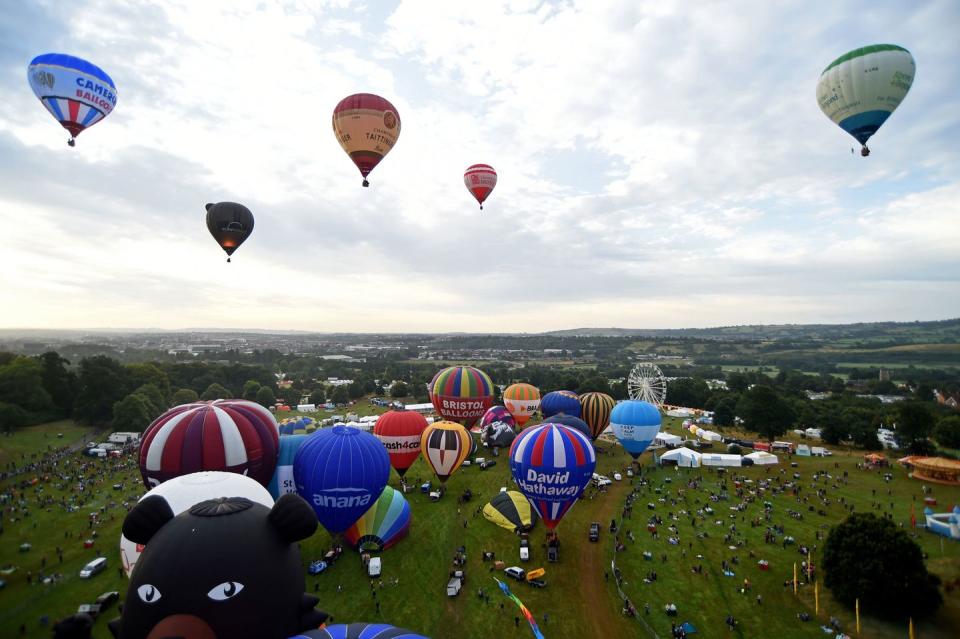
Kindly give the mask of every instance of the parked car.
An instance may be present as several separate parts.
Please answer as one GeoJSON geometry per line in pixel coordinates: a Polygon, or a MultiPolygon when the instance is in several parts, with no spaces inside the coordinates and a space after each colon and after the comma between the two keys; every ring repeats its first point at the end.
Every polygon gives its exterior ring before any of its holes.
{"type": "Polygon", "coordinates": [[[82,568],[79,573],[79,578],[89,578],[105,570],[107,564],[107,560],[104,556],[91,561],[82,568]]]}
{"type": "Polygon", "coordinates": [[[380,576],[382,570],[381,561],[381,557],[372,557],[369,561],[367,568],[368,576],[372,578],[380,576]]]}
{"type": "Polygon", "coordinates": [[[623,477],[622,476],[619,472],[615,472],[613,475],[613,479],[616,481],[621,481],[623,477]]]}
{"type": "Polygon", "coordinates": [[[516,580],[521,581],[525,580],[525,574],[526,574],[524,569],[516,566],[512,566],[504,569],[504,573],[508,576],[516,580]]]}
{"type": "Polygon", "coordinates": [[[592,542],[599,542],[600,528],[601,526],[599,522],[593,522],[590,524],[589,535],[589,540],[592,542]]]}
{"type": "Polygon", "coordinates": [[[308,569],[308,573],[312,575],[320,574],[325,571],[328,567],[328,563],[323,560],[315,560],[309,564],[308,569]]]}
{"type": "Polygon", "coordinates": [[[95,603],[99,604],[102,611],[110,607],[115,602],[119,600],[119,591],[109,591],[101,594],[95,601],[95,603]]]}
{"type": "Polygon", "coordinates": [[[101,611],[101,605],[96,603],[94,604],[83,604],[78,607],[77,613],[84,613],[88,615],[93,619],[97,618],[101,611]]]}
{"type": "Polygon", "coordinates": [[[519,553],[521,561],[528,561],[530,557],[529,540],[523,537],[520,541],[520,546],[519,553]]]}
{"type": "Polygon", "coordinates": [[[462,587],[462,579],[458,577],[453,577],[448,581],[447,588],[447,596],[453,597],[458,595],[462,587]]]}
{"type": "Polygon", "coordinates": [[[528,584],[533,587],[542,588],[546,587],[546,582],[542,579],[537,578],[533,579],[527,581],[528,584]]]}

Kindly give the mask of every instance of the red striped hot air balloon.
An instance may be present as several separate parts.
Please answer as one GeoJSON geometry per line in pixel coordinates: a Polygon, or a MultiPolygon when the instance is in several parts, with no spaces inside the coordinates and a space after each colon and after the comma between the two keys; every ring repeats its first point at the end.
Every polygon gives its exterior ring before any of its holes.
{"type": "Polygon", "coordinates": [[[480,418],[493,403],[494,395],[494,388],[490,377],[480,369],[468,366],[454,366],[442,370],[434,379],[430,395],[434,407],[437,413],[446,420],[462,423],[469,428],[480,418]]]}
{"type": "Polygon", "coordinates": [[[151,423],[144,432],[139,455],[141,473],[147,487],[151,488],[175,477],[201,471],[226,471],[247,475],[266,487],[270,482],[277,463],[279,448],[279,430],[273,415],[261,405],[246,400],[218,400],[181,405],[170,409],[151,423]]]}
{"type": "Polygon", "coordinates": [[[482,211],[484,202],[496,186],[497,182],[497,174],[491,165],[484,164],[474,164],[467,168],[464,174],[464,182],[466,187],[477,200],[482,211]]]}
{"type": "Polygon", "coordinates": [[[541,398],[539,389],[531,384],[523,383],[517,383],[511,385],[504,390],[503,397],[504,404],[521,428],[525,425],[540,406],[541,398]]]}
{"type": "Polygon", "coordinates": [[[335,107],[332,120],[333,129],[339,143],[355,164],[363,177],[363,187],[369,186],[367,176],[390,151],[395,144],[400,134],[401,124],[397,110],[388,100],[373,94],[361,93],[346,97],[335,107]]]}

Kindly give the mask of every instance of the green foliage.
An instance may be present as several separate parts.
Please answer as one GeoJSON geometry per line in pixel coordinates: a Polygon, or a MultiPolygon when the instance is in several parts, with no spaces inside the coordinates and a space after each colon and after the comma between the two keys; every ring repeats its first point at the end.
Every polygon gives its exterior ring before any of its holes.
{"type": "Polygon", "coordinates": [[[170,381],[167,374],[162,370],[153,362],[128,364],[124,367],[127,373],[126,377],[128,387],[135,388],[148,384],[153,384],[161,393],[164,399],[162,403],[166,403],[165,398],[169,396],[170,392],[170,381]]]}
{"type": "Polygon", "coordinates": [[[409,392],[407,384],[401,381],[397,381],[392,384],[390,389],[390,393],[391,397],[395,398],[406,397],[409,395],[409,392]]]}
{"type": "Polygon", "coordinates": [[[151,383],[142,385],[133,392],[147,400],[150,410],[150,414],[155,417],[162,413],[168,407],[166,401],[159,388],[155,385],[151,383]]]}
{"type": "Polygon", "coordinates": [[[230,391],[219,383],[211,383],[206,389],[200,397],[203,400],[207,401],[219,399],[226,399],[231,398],[232,395],[230,391]]]}
{"type": "Polygon", "coordinates": [[[56,352],[46,352],[38,357],[42,367],[42,381],[43,387],[50,395],[54,404],[63,417],[72,411],[77,392],[77,375],[66,368],[71,363],[56,352]]]}
{"type": "Polygon", "coordinates": [[[112,426],[115,430],[124,431],[142,432],[149,424],[155,416],[155,408],[144,394],[132,393],[113,405],[113,417],[112,426]]]}
{"type": "Polygon", "coordinates": [[[196,391],[188,388],[180,388],[172,395],[171,402],[171,406],[178,406],[184,404],[192,403],[198,401],[199,397],[196,391]]]}
{"type": "Polygon", "coordinates": [[[895,413],[897,428],[897,435],[902,445],[906,445],[908,450],[913,449],[916,443],[927,439],[932,433],[935,422],[935,417],[927,403],[917,400],[897,402],[895,413]]]}
{"type": "Polygon", "coordinates": [[[9,431],[13,429],[28,425],[31,421],[29,413],[19,406],[14,404],[0,401],[0,427],[5,431],[9,431]]]}
{"type": "Polygon", "coordinates": [[[681,378],[670,382],[667,389],[668,393],[667,397],[670,404],[694,408],[703,408],[711,395],[711,391],[706,383],[705,379],[692,377],[690,378],[681,378]]]}
{"type": "Polygon", "coordinates": [[[960,448],[960,416],[952,415],[940,419],[935,428],[934,435],[937,442],[942,446],[956,449],[960,448]]]}
{"type": "Polygon", "coordinates": [[[262,384],[255,380],[248,380],[244,383],[241,395],[244,400],[255,401],[262,384]]]}
{"type": "Polygon", "coordinates": [[[598,392],[608,394],[610,394],[610,385],[605,377],[598,375],[592,375],[584,380],[579,386],[579,394],[583,394],[589,392],[598,392]]]}
{"type": "Polygon", "coordinates": [[[268,386],[261,386],[258,390],[255,396],[255,401],[262,406],[267,407],[274,405],[276,399],[273,390],[268,386]]]}
{"type": "Polygon", "coordinates": [[[314,388],[311,392],[309,398],[310,403],[319,406],[325,403],[326,397],[326,391],[322,388],[314,388]]]}
{"type": "Polygon", "coordinates": [[[737,396],[728,396],[718,400],[713,409],[714,415],[714,424],[720,428],[732,426],[734,423],[734,419],[736,412],[737,396]]]}
{"type": "Polygon", "coordinates": [[[348,392],[345,386],[341,385],[333,386],[328,394],[329,399],[336,404],[346,404],[349,400],[348,392]]]}
{"type": "Polygon", "coordinates": [[[42,376],[43,370],[40,362],[35,359],[26,357],[17,357],[4,366],[0,366],[0,401],[18,406],[28,412],[36,412],[49,411],[53,406],[53,400],[42,384],[42,376]]]}
{"type": "Polygon", "coordinates": [[[127,371],[118,361],[103,355],[97,355],[81,360],[79,368],[78,383],[78,392],[74,406],[74,415],[78,420],[89,423],[108,423],[112,418],[113,405],[127,394],[127,371]]]}
{"type": "Polygon", "coordinates": [[[792,424],[794,418],[791,408],[783,398],[779,396],[775,390],[767,386],[757,385],[743,393],[737,404],[736,414],[743,420],[745,429],[758,433],[762,437],[771,440],[785,433],[792,424]]]}
{"type": "Polygon", "coordinates": [[[823,567],[825,574],[825,583],[837,600],[851,608],[859,597],[863,611],[884,617],[903,619],[909,616],[922,616],[934,612],[943,602],[938,588],[939,578],[927,572],[920,547],[905,532],[889,520],[870,513],[853,514],[843,522],[831,529],[823,551],[823,567]]]}

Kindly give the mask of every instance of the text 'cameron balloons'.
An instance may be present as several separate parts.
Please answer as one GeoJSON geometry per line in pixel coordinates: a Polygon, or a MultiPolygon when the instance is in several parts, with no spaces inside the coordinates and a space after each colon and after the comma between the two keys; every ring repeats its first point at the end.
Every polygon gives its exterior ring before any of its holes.
{"type": "Polygon", "coordinates": [[[459,469],[462,463],[469,455],[473,445],[473,440],[466,428],[459,424],[447,421],[439,421],[427,426],[421,437],[421,453],[440,481],[444,482],[459,469]]]}
{"type": "Polygon", "coordinates": [[[420,454],[420,438],[428,423],[422,415],[414,411],[403,410],[399,411],[392,410],[385,413],[378,418],[373,430],[374,434],[382,443],[389,455],[391,465],[402,478],[420,454]]]}
{"type": "Polygon", "coordinates": [[[590,429],[586,422],[578,417],[565,414],[558,414],[550,417],[547,421],[550,423],[561,424],[578,430],[592,440],[590,429]]]}
{"type": "Polygon", "coordinates": [[[517,383],[509,386],[503,391],[503,402],[521,428],[525,425],[536,411],[540,408],[541,398],[539,389],[528,383],[517,383]]]}
{"type": "Polygon", "coordinates": [[[497,174],[493,167],[486,164],[476,164],[469,166],[464,174],[464,182],[467,188],[479,203],[482,211],[484,202],[497,184],[497,174]]]}
{"type": "Polygon", "coordinates": [[[893,44],[877,44],[853,50],[836,59],[823,71],[817,84],[816,95],[818,104],[825,115],[862,144],[861,155],[870,155],[866,142],[877,131],[900,104],[912,86],[916,70],[915,60],[907,49],[893,44]]]}
{"type": "Polygon", "coordinates": [[[274,499],[278,499],[282,494],[291,493],[296,493],[296,487],[293,476],[294,463],[297,452],[308,436],[304,434],[282,435],[279,440],[279,454],[276,469],[267,488],[270,494],[274,499]]]}
{"type": "Polygon", "coordinates": [[[113,80],[99,67],[82,59],[65,54],[49,53],[35,57],[28,66],[28,80],[33,91],[47,110],[71,135],[68,144],[74,147],[76,136],[103,119],[116,107],[117,91],[113,80]]]}
{"type": "Polygon", "coordinates": [[[353,547],[360,551],[369,551],[380,553],[394,545],[408,534],[411,520],[411,510],[409,504],[399,491],[387,486],[374,505],[345,532],[345,539],[353,547]]]}
{"type": "Polygon", "coordinates": [[[521,491],[532,503],[546,526],[553,530],[577,500],[590,481],[596,466],[596,453],[588,437],[577,430],[561,425],[546,423],[524,430],[515,440],[510,451],[511,472],[521,491]]]}
{"type": "Polygon", "coordinates": [[[431,399],[436,412],[446,420],[460,422],[469,427],[475,423],[493,403],[494,393],[493,383],[488,375],[480,369],[468,366],[455,366],[444,369],[435,377],[432,390],[431,399]]]}
{"type": "MultiPolygon", "coordinates": [[[[150,490],[140,500],[156,495],[165,499],[175,516],[202,501],[224,497],[243,497],[270,508],[274,505],[274,500],[264,487],[252,479],[239,474],[223,472],[200,472],[177,477],[150,490]]],[[[131,541],[121,534],[120,542],[121,562],[125,573],[129,577],[143,550],[144,546],[131,541]]]]}
{"type": "Polygon", "coordinates": [[[294,478],[298,493],[312,506],[321,524],[332,534],[341,533],[351,526],[381,496],[389,476],[390,464],[388,454],[379,440],[372,435],[349,426],[336,426],[320,430],[309,436],[297,453],[294,463],[294,478]]]}
{"type": "Polygon", "coordinates": [[[661,414],[656,406],[648,402],[640,400],[627,400],[617,404],[612,411],[610,420],[613,432],[624,448],[634,459],[638,458],[654,439],[659,431],[661,423],[661,414]]]}
{"type": "Polygon", "coordinates": [[[201,471],[227,471],[246,475],[265,486],[269,484],[275,470],[279,447],[278,426],[272,414],[258,403],[242,400],[217,400],[212,402],[200,402],[177,406],[165,412],[147,427],[142,438],[139,459],[141,473],[148,489],[175,477],[201,471]]]}
{"type": "Polygon", "coordinates": [[[332,120],[333,129],[339,143],[355,164],[363,177],[363,187],[369,186],[367,176],[390,151],[399,137],[401,126],[399,115],[395,107],[387,100],[377,95],[362,93],[346,97],[335,107],[332,120]]]}
{"type": "Polygon", "coordinates": [[[616,403],[612,397],[606,394],[598,392],[589,392],[579,396],[579,401],[581,405],[581,417],[590,429],[590,436],[593,441],[609,426],[611,413],[616,403]]]}
{"type": "Polygon", "coordinates": [[[541,401],[540,408],[545,419],[561,413],[574,416],[579,417],[581,413],[581,406],[577,394],[571,391],[563,390],[551,392],[544,396],[541,401]]]}
{"type": "Polygon", "coordinates": [[[254,218],[252,213],[243,205],[231,202],[221,202],[216,204],[206,203],[206,224],[209,231],[216,241],[228,256],[227,262],[231,261],[230,257],[239,246],[249,237],[254,227],[254,218]]]}

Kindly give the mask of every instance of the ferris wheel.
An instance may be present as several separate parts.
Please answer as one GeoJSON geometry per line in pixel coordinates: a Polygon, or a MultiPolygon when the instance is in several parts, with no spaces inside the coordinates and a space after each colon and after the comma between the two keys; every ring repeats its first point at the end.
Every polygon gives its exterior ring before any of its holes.
{"type": "Polygon", "coordinates": [[[667,386],[665,377],[659,367],[651,363],[643,362],[634,366],[629,375],[627,381],[629,398],[646,401],[661,408],[665,402],[667,386]]]}

